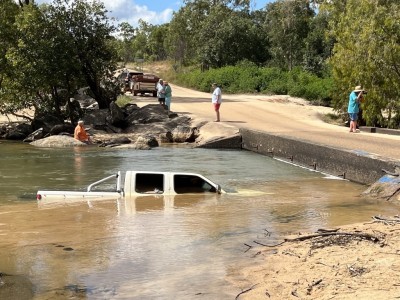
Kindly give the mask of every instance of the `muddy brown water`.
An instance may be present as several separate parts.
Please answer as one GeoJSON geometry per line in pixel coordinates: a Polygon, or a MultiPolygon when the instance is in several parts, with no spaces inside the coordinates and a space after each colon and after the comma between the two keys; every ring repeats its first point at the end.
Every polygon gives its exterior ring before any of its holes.
{"type": "MultiPolygon", "coordinates": [[[[255,246],[254,241],[273,244],[285,234],[333,227],[358,222],[368,222],[373,215],[394,215],[399,208],[391,203],[367,200],[359,195],[366,187],[245,151],[194,149],[187,147],[161,147],[148,151],[97,148],[53,149],[41,149],[18,143],[1,143],[0,164],[0,272],[17,276],[15,280],[27,289],[18,299],[192,299],[198,297],[209,299],[233,299],[240,291],[230,286],[226,279],[232,270],[250,263],[252,255],[245,244],[255,246]],[[83,190],[88,184],[121,170],[185,171],[203,174],[231,192],[224,195],[159,197],[155,196],[39,206],[34,199],[37,189],[64,190],[83,190]]],[[[0,296],[13,291],[0,282],[0,296]]]]}

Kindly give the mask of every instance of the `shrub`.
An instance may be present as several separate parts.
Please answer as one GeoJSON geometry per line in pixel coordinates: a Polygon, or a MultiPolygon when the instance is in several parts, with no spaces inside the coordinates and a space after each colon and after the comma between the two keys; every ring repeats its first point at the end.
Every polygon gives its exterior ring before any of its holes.
{"type": "Polygon", "coordinates": [[[217,69],[212,69],[204,71],[197,69],[182,72],[176,76],[176,83],[205,92],[211,92],[211,83],[215,82],[220,85],[224,93],[252,93],[259,92],[265,94],[269,94],[290,95],[296,97],[300,97],[312,101],[316,104],[329,106],[331,102],[333,89],[333,80],[329,77],[325,78],[321,78],[300,68],[295,68],[289,72],[276,68],[262,67],[258,67],[254,64],[246,61],[243,61],[234,66],[228,66],[217,69]]]}

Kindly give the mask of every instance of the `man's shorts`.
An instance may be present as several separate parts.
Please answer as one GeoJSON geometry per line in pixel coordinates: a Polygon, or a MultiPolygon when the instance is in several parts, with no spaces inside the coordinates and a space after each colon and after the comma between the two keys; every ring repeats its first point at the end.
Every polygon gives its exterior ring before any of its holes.
{"type": "Polygon", "coordinates": [[[219,111],[220,105],[222,104],[218,103],[213,103],[215,111],[219,111]]]}
{"type": "Polygon", "coordinates": [[[349,113],[350,120],[353,121],[357,121],[358,119],[358,113],[349,113]]]}

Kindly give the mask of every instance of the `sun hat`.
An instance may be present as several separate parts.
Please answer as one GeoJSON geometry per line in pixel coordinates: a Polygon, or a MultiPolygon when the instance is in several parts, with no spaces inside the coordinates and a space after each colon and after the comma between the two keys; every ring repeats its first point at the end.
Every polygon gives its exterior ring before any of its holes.
{"type": "Polygon", "coordinates": [[[362,86],[359,85],[355,87],[354,91],[357,92],[363,91],[362,86]]]}
{"type": "Polygon", "coordinates": [[[83,120],[79,120],[78,123],[79,124],[83,124],[85,122],[83,120]]]}

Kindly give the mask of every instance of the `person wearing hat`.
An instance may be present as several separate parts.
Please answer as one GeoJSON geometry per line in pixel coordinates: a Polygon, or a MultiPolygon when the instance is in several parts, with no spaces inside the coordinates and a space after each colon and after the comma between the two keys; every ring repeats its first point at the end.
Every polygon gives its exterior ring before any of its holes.
{"type": "Polygon", "coordinates": [[[157,84],[157,94],[158,100],[161,105],[165,105],[165,91],[163,81],[162,79],[159,79],[159,82],[157,84]]]}
{"type": "Polygon", "coordinates": [[[165,100],[165,104],[167,107],[168,111],[170,111],[171,101],[172,95],[172,91],[171,87],[167,81],[164,81],[165,100]]]}
{"type": "Polygon", "coordinates": [[[359,85],[357,86],[356,86],[354,90],[350,93],[348,107],[348,112],[350,119],[350,127],[349,131],[352,132],[357,132],[357,126],[358,114],[360,110],[360,104],[363,100],[363,96],[364,90],[361,88],[363,87],[359,85]]]}
{"type": "Polygon", "coordinates": [[[220,113],[219,111],[222,100],[222,94],[221,90],[218,86],[217,83],[213,83],[212,86],[213,90],[212,97],[212,103],[214,107],[214,109],[216,113],[216,118],[215,122],[220,122],[220,113]]]}
{"type": "Polygon", "coordinates": [[[79,120],[77,125],[74,131],[74,138],[82,142],[87,144],[91,144],[91,140],[84,127],[84,122],[83,120],[79,120]]]}

